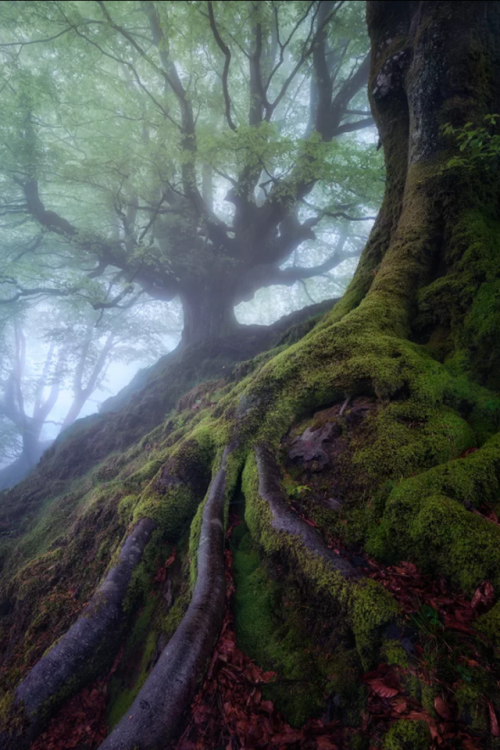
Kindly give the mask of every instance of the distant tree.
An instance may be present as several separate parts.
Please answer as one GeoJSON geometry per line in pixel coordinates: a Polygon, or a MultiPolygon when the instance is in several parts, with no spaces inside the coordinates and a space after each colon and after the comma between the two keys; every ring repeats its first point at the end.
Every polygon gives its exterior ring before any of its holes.
{"type": "Polygon", "coordinates": [[[96,307],[129,304],[144,291],[158,300],[180,299],[184,313],[184,340],[188,343],[227,334],[238,328],[233,307],[262,287],[292,284],[330,271],[360,250],[346,241],[344,229],[368,216],[378,204],[382,179],[372,136],[364,140],[354,135],[373,125],[365,94],[370,59],[361,3],[328,0],[305,2],[99,2],[93,3],[61,2],[2,5],[5,116],[2,127],[2,213],[14,242],[30,249],[13,255],[0,281],[3,300],[27,298],[42,288],[53,294],[85,293],[96,307]],[[283,265],[306,240],[316,240],[318,230],[335,223],[338,243],[330,243],[317,265],[283,265]],[[30,284],[25,276],[26,264],[37,268],[48,251],[73,268],[73,274],[64,280],[42,270],[44,285],[30,284]],[[113,272],[113,291],[103,300],[101,279],[113,272]]]}
{"type": "Polygon", "coordinates": [[[180,335],[181,327],[180,320],[171,319],[169,329],[165,315],[159,322],[150,309],[151,305],[125,312],[116,310],[98,313],[83,305],[66,302],[50,308],[45,304],[20,313],[7,324],[2,347],[3,355],[0,370],[0,459],[11,464],[0,471],[0,490],[21,480],[38,461],[50,442],[44,432],[47,425],[52,424],[52,434],[68,427],[77,419],[86,403],[96,391],[104,386],[109,365],[113,362],[141,361],[150,364],[167,351],[166,333],[180,335]],[[59,420],[49,419],[56,408],[61,412],[60,398],[63,391],[71,394],[71,400],[59,420]],[[42,319],[42,324],[36,322],[37,317],[42,319]]]}

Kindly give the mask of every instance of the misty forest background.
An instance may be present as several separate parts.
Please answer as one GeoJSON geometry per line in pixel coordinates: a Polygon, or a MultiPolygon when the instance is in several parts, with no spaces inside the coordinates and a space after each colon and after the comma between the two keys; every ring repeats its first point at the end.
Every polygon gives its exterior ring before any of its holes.
{"type": "Polygon", "coordinates": [[[0,466],[18,462],[0,476],[0,488],[17,482],[59,432],[79,417],[95,412],[106,397],[116,393],[140,370],[177,346],[183,331],[183,279],[195,278],[194,295],[209,276],[217,294],[224,295],[226,266],[232,266],[243,290],[230,303],[240,324],[267,325],[305,306],[341,296],[351,278],[382,197],[384,177],[382,160],[366,94],[369,46],[362,3],[336,3],[260,4],[254,8],[235,3],[205,8],[196,4],[115,6],[117,29],[105,24],[106,8],[53,3],[3,4],[1,165],[2,271],[0,277],[1,374],[0,466]],[[262,250],[263,238],[252,238],[260,265],[240,262],[229,245],[240,242],[242,197],[260,207],[276,193],[293,207],[288,239],[271,260],[262,250]],[[332,111],[323,138],[312,137],[318,84],[314,74],[314,43],[318,25],[335,17],[334,35],[328,39],[325,59],[331,78],[327,95],[332,111]],[[192,209],[198,200],[204,203],[204,216],[225,232],[225,243],[215,248],[192,209]],[[160,20],[171,28],[168,44],[179,73],[160,66],[152,57],[155,46],[162,53],[167,43],[160,35],[160,20]],[[36,182],[37,199],[60,217],[59,222],[42,220],[25,187],[36,182]],[[70,241],[62,220],[69,222],[77,236],[70,241]],[[183,97],[189,98],[189,113],[183,111],[183,97]]]}

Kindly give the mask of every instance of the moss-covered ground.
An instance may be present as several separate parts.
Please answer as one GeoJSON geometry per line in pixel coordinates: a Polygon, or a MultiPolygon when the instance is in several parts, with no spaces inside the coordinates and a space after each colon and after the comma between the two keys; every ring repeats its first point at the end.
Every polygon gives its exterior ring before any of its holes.
{"type": "MultiPolygon", "coordinates": [[[[226,373],[212,372],[205,382],[177,388],[177,403],[137,426],[139,395],[115,417],[110,416],[107,429],[124,429],[127,420],[135,425],[126,445],[114,435],[95,453],[87,471],[68,472],[69,449],[85,454],[93,432],[87,425],[61,440],[26,484],[0,498],[3,573],[0,588],[1,632],[6,643],[0,683],[7,698],[18,680],[75,619],[114,559],[125,535],[139,518],[153,517],[159,526],[134,577],[124,606],[126,678],[118,671],[112,680],[109,723],[118,722],[146,678],[163,644],[187,605],[195,576],[202,502],[225,447],[232,440],[239,444],[229,464],[231,488],[241,479],[245,500],[244,523],[234,532],[235,614],[240,646],[264,668],[278,672],[278,680],[264,689],[293,725],[332,713],[347,726],[362,728],[371,700],[362,676],[382,663],[399,661],[402,694],[414,703],[376,741],[386,748],[423,746],[429,721],[440,722],[426,680],[440,681],[455,722],[493,749],[492,718],[500,708],[495,686],[499,618],[494,597],[484,601],[466,627],[482,634],[482,639],[462,631],[476,646],[451,642],[444,622],[429,636],[417,615],[418,646],[409,654],[388,643],[387,628],[408,626],[398,596],[364,568],[368,557],[391,570],[400,563],[413,563],[421,574],[444,580],[452,593],[470,598],[487,581],[495,594],[500,586],[500,530],[495,513],[500,481],[500,400],[494,378],[495,358],[478,366],[465,329],[479,325],[474,306],[457,321],[439,320],[440,337],[428,335],[428,307],[439,289],[423,287],[413,328],[409,323],[411,289],[421,271],[418,256],[401,242],[371,276],[371,290],[360,303],[354,292],[366,270],[362,265],[347,297],[301,339],[290,335],[277,349],[226,373]],[[264,442],[279,459],[282,484],[292,509],[318,529],[327,545],[361,569],[360,581],[349,582],[311,554],[297,541],[273,530],[269,508],[259,493],[254,447],[264,442]],[[179,589],[150,597],[158,565],[176,544],[180,554],[179,589]],[[433,642],[451,648],[464,672],[433,666],[433,642]],[[329,432],[317,455],[295,450],[308,429],[308,437],[327,427],[329,432]],[[481,665],[471,672],[464,659],[481,665]],[[22,496],[27,500],[23,510],[15,505],[22,496]]],[[[481,290],[475,304],[489,291],[477,279],[468,279],[481,290]]],[[[415,176],[415,202],[421,188],[415,176]]],[[[495,320],[496,307],[485,301],[495,320]]]]}

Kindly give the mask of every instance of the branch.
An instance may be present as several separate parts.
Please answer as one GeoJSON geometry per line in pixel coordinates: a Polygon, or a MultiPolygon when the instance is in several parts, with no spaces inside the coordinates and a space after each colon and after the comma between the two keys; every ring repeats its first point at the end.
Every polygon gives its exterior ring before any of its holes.
{"type": "Polygon", "coordinates": [[[15,295],[9,298],[5,299],[0,298],[0,304],[8,304],[16,302],[23,298],[32,297],[40,295],[45,296],[68,296],[79,291],[79,287],[75,287],[65,290],[54,288],[37,287],[26,289],[16,283],[18,290],[15,295]]]}
{"type": "MultiPolygon", "coordinates": [[[[343,0],[341,0],[327,16],[319,23],[315,33],[314,32],[314,23],[322,5],[321,1],[318,5],[312,17],[310,29],[307,37],[304,43],[302,53],[298,61],[283,84],[282,88],[272,104],[269,105],[269,113],[272,114],[281,101],[296,75],[304,63],[310,56],[313,52],[326,27],[336,14],[343,4],[343,0]]],[[[313,4],[312,2],[308,9],[307,14],[308,14],[313,4]]]]}
{"type": "Polygon", "coordinates": [[[49,373],[55,346],[54,341],[51,341],[49,347],[40,378],[37,385],[34,404],[33,407],[33,415],[36,415],[41,406],[43,392],[49,373]]]}
{"type": "MultiPolygon", "coordinates": [[[[250,100],[249,125],[259,125],[262,121],[262,108],[264,108],[266,113],[266,120],[270,120],[272,113],[270,106],[262,80],[261,66],[262,46],[262,26],[258,18],[252,28],[255,41],[255,48],[249,57],[250,69],[250,100]]],[[[252,14],[258,14],[258,3],[252,2],[252,14]]]]}
{"type": "Polygon", "coordinates": [[[134,288],[133,284],[130,284],[122,290],[116,297],[109,301],[103,302],[98,302],[92,303],[93,310],[101,310],[119,307],[119,303],[127,296],[134,292],[134,288]]]}
{"type": "Polygon", "coordinates": [[[365,119],[350,123],[345,123],[337,127],[335,131],[334,135],[339,135],[343,133],[352,132],[360,130],[369,127],[373,126],[375,123],[373,118],[371,117],[365,119]]]}
{"type": "Polygon", "coordinates": [[[56,39],[71,30],[71,28],[67,28],[58,33],[53,36],[29,41],[22,42],[18,42],[4,43],[0,44],[0,48],[16,46],[20,46],[22,47],[34,44],[43,43],[55,40],[56,39]]]}
{"type": "Polygon", "coordinates": [[[284,53],[291,40],[300,26],[308,16],[316,1],[317,0],[312,0],[303,14],[299,19],[290,33],[287,40],[283,43],[281,43],[279,32],[279,6],[273,3],[273,8],[275,19],[275,23],[277,39],[277,43],[280,49],[280,57],[278,62],[271,71],[265,87],[266,93],[275,74],[284,62],[284,53]]]}
{"type": "MultiPolygon", "coordinates": [[[[59,397],[60,387],[62,375],[62,371],[67,354],[64,348],[60,350],[56,367],[56,372],[54,381],[52,383],[49,394],[45,402],[34,407],[33,414],[33,421],[38,422],[40,426],[40,433],[43,426],[46,422],[48,416],[56,404],[59,397]]],[[[45,366],[44,368],[44,375],[45,373],[45,366]]]]}
{"type": "Polygon", "coordinates": [[[333,87],[326,56],[327,50],[327,36],[324,20],[328,13],[328,7],[332,4],[332,0],[327,0],[320,4],[320,9],[318,17],[318,26],[317,39],[312,53],[313,63],[313,75],[311,83],[311,105],[310,124],[314,123],[314,129],[325,138],[328,133],[329,118],[333,87]]]}
{"type": "Polygon", "coordinates": [[[143,84],[138,73],[130,61],[121,59],[103,49],[99,44],[81,32],[77,26],[73,25],[64,13],[60,6],[57,8],[65,20],[75,32],[80,37],[100,51],[102,55],[119,63],[129,69],[132,73],[138,85],[154,103],[163,115],[173,123],[176,128],[180,129],[179,124],[171,117],[166,109],[160,104],[149,90],[143,84]]]}
{"type": "Polygon", "coordinates": [[[340,122],[347,113],[346,111],[349,103],[352,99],[363,86],[367,84],[370,66],[370,55],[368,54],[356,70],[344,83],[333,99],[330,110],[330,117],[332,132],[334,135],[338,132],[348,132],[346,131],[339,131],[340,122]]]}
{"type": "MultiPolygon", "coordinates": [[[[156,265],[150,269],[144,268],[133,269],[120,243],[106,242],[100,239],[84,240],[78,229],[64,218],[52,211],[47,211],[39,196],[38,189],[38,182],[34,180],[24,183],[19,180],[15,181],[23,188],[28,205],[28,209],[35,220],[43,226],[57,234],[65,238],[84,250],[99,257],[100,265],[92,272],[99,276],[103,264],[114,266],[127,272],[132,272],[135,280],[152,296],[158,299],[172,300],[178,292],[178,284],[173,275],[168,272],[160,276],[156,265]]],[[[18,286],[19,291],[16,295],[8,300],[0,300],[0,303],[13,302],[24,296],[36,294],[60,295],[64,296],[79,291],[78,287],[65,290],[39,288],[32,290],[25,290],[18,286]]]]}
{"type": "Polygon", "coordinates": [[[303,288],[306,295],[311,302],[312,304],[316,304],[316,302],[312,297],[310,294],[305,281],[304,279],[299,279],[299,281],[303,288]]]}
{"type": "Polygon", "coordinates": [[[235,296],[237,301],[247,301],[252,298],[256,290],[262,287],[277,285],[291,286],[300,281],[322,275],[332,270],[345,260],[360,256],[360,250],[350,251],[344,249],[348,234],[345,229],[341,234],[332,255],[319,265],[307,268],[299,267],[290,267],[283,269],[276,263],[262,263],[251,269],[240,281],[235,296]]]}
{"type": "Polygon", "coordinates": [[[141,0],[141,5],[149,21],[152,36],[162,64],[162,68],[158,67],[147,54],[124,29],[113,22],[102,0],[96,0],[113,27],[122,34],[168,83],[176,97],[180,107],[182,122],[182,148],[188,153],[193,155],[193,161],[183,160],[182,169],[182,175],[183,187],[186,195],[191,201],[199,215],[210,215],[197,186],[194,158],[197,151],[195,123],[191,104],[178,74],[175,64],[170,60],[168,41],[163,32],[156,7],[150,2],[146,0],[141,0]]]}
{"type": "Polygon", "coordinates": [[[221,37],[216,24],[213,8],[213,3],[209,0],[208,5],[208,9],[210,24],[215,40],[225,57],[224,67],[222,75],[222,82],[225,105],[225,111],[226,119],[230,128],[234,131],[237,129],[231,116],[231,102],[228,87],[228,77],[231,59],[231,50],[225,43],[221,37]]]}

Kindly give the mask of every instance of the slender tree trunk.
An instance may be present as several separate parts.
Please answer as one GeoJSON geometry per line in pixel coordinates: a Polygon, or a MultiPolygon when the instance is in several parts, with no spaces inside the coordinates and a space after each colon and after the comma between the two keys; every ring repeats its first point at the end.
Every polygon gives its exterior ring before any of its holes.
{"type": "Polygon", "coordinates": [[[75,396],[67,413],[64,419],[61,429],[62,430],[71,425],[78,417],[90,394],[80,394],[75,396]]]}

